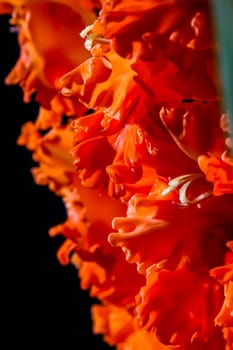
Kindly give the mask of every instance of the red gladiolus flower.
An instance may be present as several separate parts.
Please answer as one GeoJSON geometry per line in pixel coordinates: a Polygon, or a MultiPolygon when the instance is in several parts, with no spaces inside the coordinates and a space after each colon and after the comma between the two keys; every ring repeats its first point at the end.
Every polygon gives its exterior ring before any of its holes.
{"type": "Polygon", "coordinates": [[[173,348],[181,350],[233,350],[233,178],[232,127],[229,122],[228,111],[224,110],[216,61],[219,44],[215,37],[211,14],[211,2],[207,0],[90,0],[86,1],[62,0],[0,1],[0,13],[12,13],[11,25],[17,27],[20,50],[19,58],[6,79],[6,83],[21,85],[26,103],[34,95],[40,107],[36,121],[24,124],[17,143],[30,151],[36,164],[32,171],[36,183],[47,187],[63,200],[68,219],[49,230],[50,236],[62,235],[64,240],[57,253],[58,260],[64,265],[71,263],[77,268],[81,288],[89,291],[90,296],[98,299],[99,304],[92,307],[93,333],[102,334],[105,341],[119,350],[159,349],[166,350],[173,348]],[[47,19],[41,27],[42,17],[47,19]]]}

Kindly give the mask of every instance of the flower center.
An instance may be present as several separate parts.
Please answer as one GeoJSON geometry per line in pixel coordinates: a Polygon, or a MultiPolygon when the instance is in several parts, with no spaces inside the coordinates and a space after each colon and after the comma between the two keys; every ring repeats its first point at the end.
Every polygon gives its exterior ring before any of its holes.
{"type": "Polygon", "coordinates": [[[93,25],[88,25],[90,26],[86,26],[84,30],[81,31],[80,35],[85,41],[84,45],[87,50],[90,51],[95,44],[102,44],[107,45],[111,44],[111,40],[109,40],[103,37],[101,34],[93,32],[93,25]]]}
{"type": "Polygon", "coordinates": [[[167,195],[173,191],[179,188],[179,197],[180,203],[176,203],[180,206],[186,206],[190,205],[195,204],[203,200],[212,195],[212,191],[207,191],[200,194],[191,198],[189,198],[187,193],[189,188],[193,183],[195,181],[200,179],[204,176],[200,174],[186,174],[174,178],[168,183],[168,187],[162,192],[162,196],[166,196],[167,195]]]}

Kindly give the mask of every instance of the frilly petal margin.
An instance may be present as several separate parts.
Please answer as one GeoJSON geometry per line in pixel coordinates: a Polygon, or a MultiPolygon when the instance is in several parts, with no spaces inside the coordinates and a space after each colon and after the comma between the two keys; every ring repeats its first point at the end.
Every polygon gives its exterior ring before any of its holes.
{"type": "Polygon", "coordinates": [[[93,332],[96,334],[103,334],[105,342],[112,346],[116,346],[116,350],[139,350],[143,348],[149,350],[169,350],[169,348],[161,343],[160,343],[158,339],[151,334],[139,328],[136,321],[132,315],[126,309],[120,308],[110,304],[105,306],[103,305],[93,305],[91,309],[93,324],[93,332]]]}
{"type": "Polygon", "coordinates": [[[178,350],[214,350],[224,348],[224,341],[220,338],[220,329],[215,329],[214,335],[210,337],[204,343],[197,338],[193,339],[192,343],[180,346],[172,345],[168,346],[160,342],[157,336],[143,329],[141,329],[135,317],[129,312],[123,308],[119,308],[113,305],[109,304],[107,305],[93,305],[91,310],[93,325],[93,330],[94,334],[102,334],[105,342],[112,346],[116,346],[116,350],[141,350],[142,348],[148,350],[169,350],[173,349],[178,350]]]}
{"type": "Polygon", "coordinates": [[[136,317],[142,326],[149,331],[155,333],[163,344],[172,345],[184,345],[198,338],[205,340],[214,332],[213,321],[216,313],[221,305],[222,297],[222,289],[218,283],[209,277],[208,273],[190,271],[188,257],[183,257],[174,271],[169,271],[156,265],[150,267],[147,270],[146,276],[147,280],[146,286],[142,288],[137,298],[136,317]]]}
{"type": "Polygon", "coordinates": [[[221,309],[215,319],[215,324],[222,328],[223,336],[227,343],[226,348],[230,350],[233,342],[233,241],[230,241],[226,244],[229,249],[225,255],[225,265],[210,270],[210,275],[222,284],[224,288],[224,301],[222,305],[221,309]]]}
{"type": "Polygon", "coordinates": [[[211,2],[207,0],[31,0],[0,1],[0,13],[11,14],[10,24],[17,33],[20,52],[18,60],[6,79],[6,83],[20,85],[25,103],[34,98],[40,106],[35,122],[29,121],[23,125],[17,143],[31,151],[35,166],[31,169],[35,183],[46,186],[62,200],[67,214],[66,220],[49,230],[50,237],[61,235],[64,240],[57,252],[57,257],[62,265],[72,264],[76,266],[81,288],[89,291],[90,296],[98,299],[99,304],[92,307],[93,333],[102,334],[105,341],[119,350],[170,350],[233,350],[233,254],[233,180],[232,137],[227,114],[222,106],[222,96],[215,61],[219,45],[215,38],[211,24],[210,9],[211,2]]]}
{"type": "Polygon", "coordinates": [[[78,5],[73,1],[37,1],[12,1],[6,2],[11,5],[12,17],[10,21],[11,25],[15,27],[18,32],[18,38],[20,50],[20,54],[18,60],[13,68],[6,78],[6,83],[10,85],[20,84],[24,93],[24,101],[29,102],[33,94],[36,94],[36,100],[42,105],[46,107],[50,107],[50,101],[58,91],[57,86],[57,82],[62,75],[73,68],[87,58],[89,55],[83,46],[83,40],[78,34],[83,27],[94,20],[95,16],[93,12],[78,5]],[[72,49],[77,46],[77,50],[72,49]]]}

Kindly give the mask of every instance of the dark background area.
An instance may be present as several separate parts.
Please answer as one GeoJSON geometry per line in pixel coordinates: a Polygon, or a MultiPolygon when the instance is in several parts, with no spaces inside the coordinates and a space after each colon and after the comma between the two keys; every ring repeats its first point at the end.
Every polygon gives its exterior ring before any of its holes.
{"type": "Polygon", "coordinates": [[[8,17],[0,15],[0,106],[1,128],[1,182],[2,186],[1,233],[1,251],[3,271],[1,281],[1,311],[5,332],[18,337],[43,336],[76,336],[76,348],[81,349],[91,348],[100,350],[111,349],[103,341],[101,336],[92,334],[90,307],[96,301],[90,298],[87,291],[80,290],[77,272],[73,266],[61,266],[56,257],[56,252],[63,238],[49,238],[48,233],[49,228],[64,221],[66,216],[62,201],[45,187],[36,185],[33,180],[30,170],[32,166],[31,153],[24,148],[16,145],[22,124],[28,120],[35,118],[38,106],[34,103],[24,104],[22,100],[22,92],[18,86],[8,86],[4,85],[4,79],[16,61],[19,51],[17,43],[17,35],[9,31],[8,17]]]}

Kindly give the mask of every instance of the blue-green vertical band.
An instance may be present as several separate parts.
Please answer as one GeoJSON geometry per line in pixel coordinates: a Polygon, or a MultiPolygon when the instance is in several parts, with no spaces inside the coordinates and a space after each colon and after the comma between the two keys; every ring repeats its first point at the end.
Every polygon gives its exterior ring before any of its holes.
{"type": "Polygon", "coordinates": [[[213,21],[216,37],[219,42],[219,55],[218,59],[220,76],[222,83],[222,88],[224,100],[223,103],[229,115],[231,130],[233,130],[233,0],[210,0],[211,8],[212,6],[213,21]]]}

